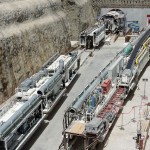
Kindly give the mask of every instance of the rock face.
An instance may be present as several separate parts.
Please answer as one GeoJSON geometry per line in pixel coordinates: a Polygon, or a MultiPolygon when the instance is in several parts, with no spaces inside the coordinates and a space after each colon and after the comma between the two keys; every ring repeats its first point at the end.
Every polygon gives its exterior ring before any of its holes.
{"type": "Polygon", "coordinates": [[[51,56],[56,52],[64,53],[70,50],[70,40],[78,40],[79,33],[86,28],[95,22],[95,17],[99,12],[98,1],[96,4],[96,0],[54,0],[17,0],[1,0],[0,3],[0,67],[0,97],[1,103],[9,97],[14,94],[16,88],[18,84],[28,77],[37,72],[41,65],[51,56]],[[95,4],[98,7],[94,7],[95,4]]]}

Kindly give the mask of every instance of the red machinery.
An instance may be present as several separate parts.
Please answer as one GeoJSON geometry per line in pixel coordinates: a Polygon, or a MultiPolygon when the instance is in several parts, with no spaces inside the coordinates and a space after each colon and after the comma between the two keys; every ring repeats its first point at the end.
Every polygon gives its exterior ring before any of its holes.
{"type": "Polygon", "coordinates": [[[111,85],[111,80],[109,79],[107,79],[103,81],[102,85],[101,85],[103,90],[103,94],[107,94],[109,92],[111,85]]]}

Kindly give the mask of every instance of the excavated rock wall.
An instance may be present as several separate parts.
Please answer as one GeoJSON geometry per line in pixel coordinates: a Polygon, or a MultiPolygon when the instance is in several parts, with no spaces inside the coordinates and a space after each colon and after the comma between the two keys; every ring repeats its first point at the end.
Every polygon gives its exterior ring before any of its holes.
{"type": "Polygon", "coordinates": [[[78,40],[79,33],[86,28],[94,23],[98,11],[98,1],[95,8],[94,7],[96,0],[53,0],[16,0],[1,0],[0,3],[0,67],[0,102],[4,101],[9,97],[14,94],[16,88],[18,84],[31,75],[39,70],[41,65],[51,56],[56,52],[64,53],[70,50],[70,40],[78,40]]]}

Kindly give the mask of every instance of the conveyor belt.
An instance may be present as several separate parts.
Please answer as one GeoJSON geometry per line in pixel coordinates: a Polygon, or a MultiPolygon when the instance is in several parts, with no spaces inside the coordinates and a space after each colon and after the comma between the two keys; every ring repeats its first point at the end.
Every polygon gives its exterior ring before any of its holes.
{"type": "Polygon", "coordinates": [[[144,42],[150,35],[150,29],[148,29],[144,34],[142,37],[140,37],[137,43],[134,48],[130,58],[127,65],[126,69],[131,69],[134,61],[140,48],[144,42]]]}

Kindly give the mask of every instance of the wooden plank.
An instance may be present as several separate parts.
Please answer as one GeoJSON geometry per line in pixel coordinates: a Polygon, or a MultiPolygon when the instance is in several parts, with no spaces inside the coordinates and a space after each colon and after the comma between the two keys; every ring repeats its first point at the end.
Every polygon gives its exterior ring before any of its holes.
{"type": "Polygon", "coordinates": [[[84,133],[85,127],[85,123],[78,121],[74,121],[76,122],[72,122],[71,126],[65,131],[68,133],[76,134],[80,135],[84,133]]]}

